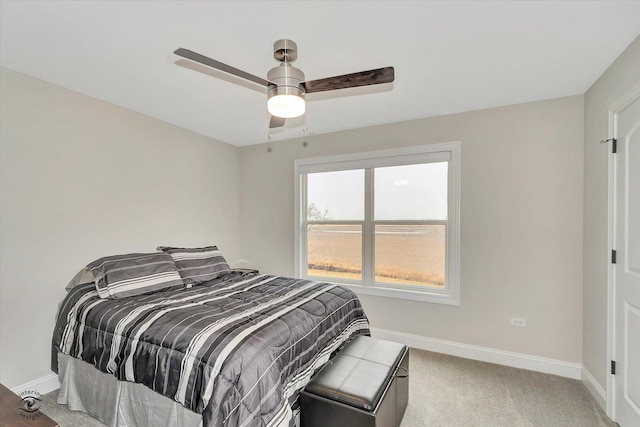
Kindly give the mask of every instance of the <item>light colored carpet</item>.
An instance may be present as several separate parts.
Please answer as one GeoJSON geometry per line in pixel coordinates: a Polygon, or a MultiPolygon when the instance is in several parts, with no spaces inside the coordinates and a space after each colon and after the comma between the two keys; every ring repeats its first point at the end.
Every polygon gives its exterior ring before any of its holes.
{"type": "MultiPolygon", "coordinates": [[[[618,425],[609,420],[580,381],[503,366],[464,359],[426,351],[411,349],[410,358],[410,394],[409,403],[401,427],[605,427],[618,425]]],[[[104,427],[104,425],[85,414],[69,411],[65,406],[56,404],[57,395],[57,391],[45,395],[41,410],[64,427],[104,427]]]]}
{"type": "Polygon", "coordinates": [[[443,426],[470,427],[593,427],[617,426],[604,413],[580,381],[566,378],[424,351],[411,349],[410,358],[410,392],[409,403],[401,427],[439,427],[443,426]]]}

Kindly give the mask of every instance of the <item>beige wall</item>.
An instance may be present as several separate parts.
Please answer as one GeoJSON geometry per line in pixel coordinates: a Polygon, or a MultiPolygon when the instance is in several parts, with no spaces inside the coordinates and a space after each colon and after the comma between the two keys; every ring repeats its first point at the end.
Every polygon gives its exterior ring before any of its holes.
{"type": "Polygon", "coordinates": [[[242,148],[241,220],[244,257],[265,272],[293,275],[293,213],[293,163],[295,159],[452,141],[462,141],[461,218],[461,307],[364,295],[362,300],[373,327],[440,339],[580,363],[582,357],[583,96],[563,98],[309,137],[306,149],[300,139],[242,148]],[[510,326],[511,316],[526,318],[528,325],[524,328],[510,326]]]}
{"type": "Polygon", "coordinates": [[[0,225],[1,240],[0,313],[0,383],[13,387],[50,374],[50,341],[57,304],[63,297],[66,283],[85,264],[103,255],[135,251],[154,251],[157,245],[193,245],[218,244],[230,261],[241,256],[238,233],[240,154],[237,148],[142,115],[2,68],[0,74],[0,145],[0,225]]]}
{"type": "Polygon", "coordinates": [[[608,110],[635,87],[640,86],[640,37],[635,39],[623,53],[592,86],[585,94],[584,163],[584,281],[583,309],[584,313],[583,328],[583,364],[598,382],[606,391],[607,359],[607,274],[609,263],[608,228],[608,147],[598,141],[608,138],[608,110]]]}

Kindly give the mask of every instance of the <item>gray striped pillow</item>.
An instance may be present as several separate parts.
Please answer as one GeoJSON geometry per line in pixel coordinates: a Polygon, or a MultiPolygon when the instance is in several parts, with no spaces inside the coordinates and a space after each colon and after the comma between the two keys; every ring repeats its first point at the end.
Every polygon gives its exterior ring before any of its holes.
{"type": "Polygon", "coordinates": [[[200,248],[180,248],[160,246],[156,249],[171,255],[184,282],[187,287],[203,283],[214,279],[230,272],[230,267],[217,246],[211,246],[200,248]]]}
{"type": "Polygon", "coordinates": [[[91,270],[95,276],[96,290],[101,298],[115,299],[164,290],[184,288],[184,284],[177,270],[173,258],[166,253],[136,253],[103,257],[88,264],[87,268],[91,270]]]}

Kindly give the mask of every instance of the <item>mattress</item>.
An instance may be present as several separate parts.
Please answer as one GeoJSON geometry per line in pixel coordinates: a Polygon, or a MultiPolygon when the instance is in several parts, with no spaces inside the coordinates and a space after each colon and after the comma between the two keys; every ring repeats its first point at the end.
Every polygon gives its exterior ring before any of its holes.
{"type": "Polygon", "coordinates": [[[80,360],[119,382],[140,384],[198,416],[204,426],[285,426],[293,424],[295,403],[301,390],[315,371],[321,367],[338,348],[355,335],[369,334],[369,324],[358,298],[351,291],[336,285],[280,276],[233,273],[188,289],[173,290],[118,299],[101,299],[91,283],[72,288],[60,306],[52,343],[52,369],[57,372],[59,353],[80,360]]]}

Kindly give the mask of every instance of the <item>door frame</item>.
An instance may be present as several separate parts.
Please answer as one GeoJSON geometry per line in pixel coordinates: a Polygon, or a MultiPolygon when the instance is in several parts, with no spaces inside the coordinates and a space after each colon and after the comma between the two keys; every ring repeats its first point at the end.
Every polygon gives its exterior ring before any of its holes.
{"type": "MultiPolygon", "coordinates": [[[[617,158],[612,152],[612,142],[608,142],[608,241],[607,262],[608,266],[607,273],[607,359],[605,368],[607,373],[606,396],[606,415],[615,422],[615,376],[611,374],[609,367],[610,361],[614,360],[615,346],[615,320],[616,316],[615,305],[614,266],[611,262],[611,252],[614,248],[616,219],[616,190],[617,158]]],[[[617,122],[616,117],[640,97],[640,85],[637,85],[623,97],[609,107],[608,112],[608,138],[617,137],[617,122]]]]}

